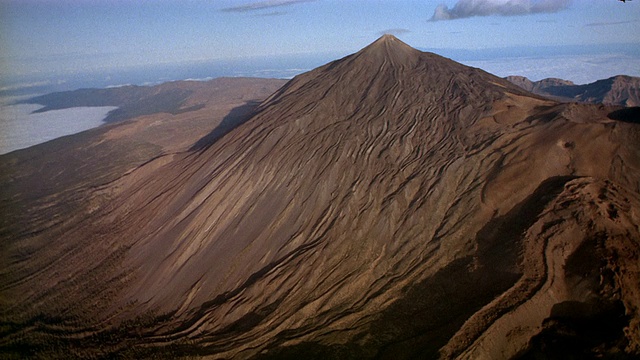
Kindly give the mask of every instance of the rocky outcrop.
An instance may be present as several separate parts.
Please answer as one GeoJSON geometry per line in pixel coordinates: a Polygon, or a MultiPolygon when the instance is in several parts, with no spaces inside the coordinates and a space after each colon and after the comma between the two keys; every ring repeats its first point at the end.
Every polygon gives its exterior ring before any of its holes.
{"type": "Polygon", "coordinates": [[[506,79],[528,91],[530,91],[536,94],[549,97],[563,101],[574,101],[594,104],[617,105],[628,107],[635,107],[640,106],[640,78],[620,75],[607,79],[599,80],[593,83],[582,85],[578,85],[566,80],[551,78],[540,80],[535,82],[521,76],[509,76],[506,79]]]}

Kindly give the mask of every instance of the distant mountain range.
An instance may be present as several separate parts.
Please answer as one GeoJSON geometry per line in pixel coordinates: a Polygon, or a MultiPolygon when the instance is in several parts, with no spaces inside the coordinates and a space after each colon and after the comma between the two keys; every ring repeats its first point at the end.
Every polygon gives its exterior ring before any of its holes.
{"type": "Polygon", "coordinates": [[[640,106],[640,78],[622,75],[621,75],[597,81],[589,84],[577,85],[570,81],[556,78],[549,78],[538,81],[534,81],[522,76],[509,76],[505,79],[526,90],[542,96],[550,97],[562,101],[573,101],[596,104],[615,105],[630,107],[640,106]]]}
{"type": "MultiPolygon", "coordinates": [[[[152,86],[143,86],[131,85],[109,88],[88,88],[69,91],[51,93],[19,101],[25,104],[39,104],[45,106],[35,112],[43,112],[74,107],[95,106],[116,106],[119,108],[110,112],[104,122],[114,122],[157,113],[167,113],[175,115],[184,112],[200,110],[200,104],[185,106],[187,100],[196,88],[203,87],[192,81],[175,81],[152,86]]],[[[523,76],[514,75],[504,78],[512,83],[530,92],[559,101],[623,106],[628,107],[640,106],[640,78],[621,75],[583,85],[577,85],[571,81],[555,78],[549,78],[538,81],[533,81],[523,76]]]]}

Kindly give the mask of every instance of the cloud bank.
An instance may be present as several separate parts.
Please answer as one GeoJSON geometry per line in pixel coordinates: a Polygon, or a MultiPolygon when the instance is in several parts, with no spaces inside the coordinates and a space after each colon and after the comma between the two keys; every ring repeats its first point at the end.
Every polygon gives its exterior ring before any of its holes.
{"type": "Polygon", "coordinates": [[[286,6],[293,5],[299,3],[310,2],[316,0],[269,0],[265,1],[254,2],[244,5],[232,7],[224,8],[220,11],[227,12],[247,12],[273,8],[286,6]]]}
{"type": "Polygon", "coordinates": [[[436,8],[430,21],[448,20],[466,18],[478,16],[488,16],[493,15],[510,16],[523,15],[537,13],[553,13],[567,8],[570,4],[572,0],[459,0],[451,9],[444,5],[440,5],[436,8]]]}

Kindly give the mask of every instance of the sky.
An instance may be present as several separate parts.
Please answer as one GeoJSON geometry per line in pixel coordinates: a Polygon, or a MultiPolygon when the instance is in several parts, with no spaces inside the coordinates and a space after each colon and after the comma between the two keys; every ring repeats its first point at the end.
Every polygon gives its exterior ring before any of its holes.
{"type": "MultiPolygon", "coordinates": [[[[343,56],[357,51],[385,33],[392,33],[413,47],[457,56],[473,65],[489,66],[502,58],[546,56],[600,56],[596,66],[623,66],[619,70],[640,76],[640,22],[640,0],[623,2],[615,0],[297,0],[38,0],[0,0],[0,76],[6,76],[124,69],[134,66],[170,64],[218,59],[228,60],[299,54],[327,54],[343,56]]],[[[518,62],[511,61],[511,66],[518,70],[518,62]]],[[[525,66],[536,66],[531,61],[525,66]]]]}

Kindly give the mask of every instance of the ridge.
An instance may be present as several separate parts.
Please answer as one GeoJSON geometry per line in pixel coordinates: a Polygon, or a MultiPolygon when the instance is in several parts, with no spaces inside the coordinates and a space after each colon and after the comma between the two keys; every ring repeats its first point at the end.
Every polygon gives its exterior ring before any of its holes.
{"type": "Polygon", "coordinates": [[[400,40],[392,34],[385,34],[372,43],[353,55],[356,56],[364,56],[368,57],[372,60],[389,60],[393,65],[413,63],[416,62],[423,53],[400,40]]]}

